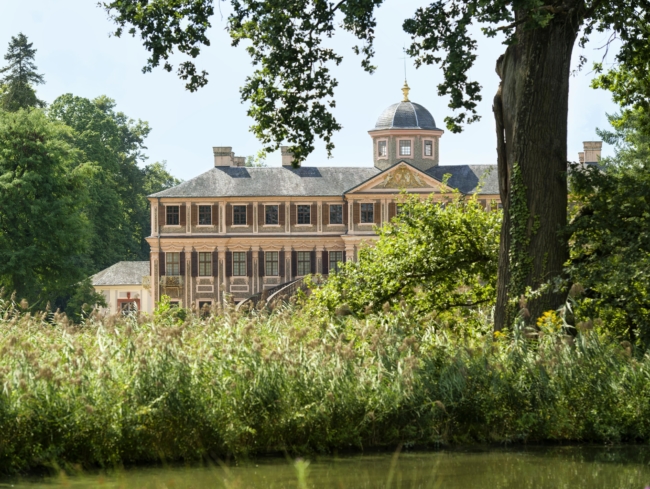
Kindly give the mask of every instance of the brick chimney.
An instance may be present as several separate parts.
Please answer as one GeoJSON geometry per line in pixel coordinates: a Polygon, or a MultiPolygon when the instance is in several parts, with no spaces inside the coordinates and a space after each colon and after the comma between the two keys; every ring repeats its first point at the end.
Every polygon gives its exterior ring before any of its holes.
{"type": "Polygon", "coordinates": [[[214,167],[230,167],[234,165],[235,156],[233,151],[232,153],[232,147],[213,147],[214,163],[214,167]]]}
{"type": "Polygon", "coordinates": [[[290,151],[288,146],[281,146],[282,164],[283,167],[292,167],[292,166],[294,159],[293,153],[290,151]]]}
{"type": "Polygon", "coordinates": [[[579,154],[580,159],[580,163],[584,163],[586,165],[595,165],[599,164],[601,157],[602,145],[602,141],[584,141],[583,144],[584,152],[579,154]]]}

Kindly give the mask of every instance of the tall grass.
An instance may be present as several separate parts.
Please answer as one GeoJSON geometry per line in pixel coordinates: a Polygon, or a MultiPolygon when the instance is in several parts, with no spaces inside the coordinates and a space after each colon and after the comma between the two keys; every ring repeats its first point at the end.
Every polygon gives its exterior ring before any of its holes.
{"type": "Polygon", "coordinates": [[[116,466],[123,464],[244,456],[271,452],[306,453],[382,447],[487,442],[525,442],[555,440],[606,442],[650,440],[650,357],[635,358],[626,347],[601,337],[586,326],[574,339],[564,335],[553,317],[547,317],[539,336],[530,339],[521,328],[494,339],[488,327],[459,334],[409,318],[406,313],[392,313],[361,320],[345,317],[316,323],[297,307],[290,306],[271,313],[238,313],[228,308],[205,320],[191,313],[182,321],[171,310],[153,317],[90,318],[81,326],[71,326],[63,315],[25,315],[16,304],[0,303],[0,472],[28,471],[49,465],[116,466]]]}

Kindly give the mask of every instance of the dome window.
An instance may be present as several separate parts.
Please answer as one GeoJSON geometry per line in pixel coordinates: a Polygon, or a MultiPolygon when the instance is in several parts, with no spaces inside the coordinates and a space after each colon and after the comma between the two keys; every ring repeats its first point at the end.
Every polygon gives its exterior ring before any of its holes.
{"type": "Polygon", "coordinates": [[[378,143],[377,152],[378,150],[378,157],[387,157],[387,141],[385,140],[379,140],[378,143]]]}
{"type": "Polygon", "coordinates": [[[425,140],[424,143],[424,156],[427,157],[432,157],[433,155],[433,144],[432,140],[425,140]]]}
{"type": "Polygon", "coordinates": [[[399,155],[402,156],[411,156],[411,141],[409,140],[400,140],[399,143],[399,155]]]}

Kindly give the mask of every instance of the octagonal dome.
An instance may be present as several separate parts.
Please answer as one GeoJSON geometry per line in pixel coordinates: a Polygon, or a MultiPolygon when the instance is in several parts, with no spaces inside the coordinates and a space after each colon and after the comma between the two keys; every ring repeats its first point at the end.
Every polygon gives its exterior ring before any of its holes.
{"type": "Polygon", "coordinates": [[[434,130],[438,129],[435,124],[434,118],[426,108],[419,104],[408,101],[403,101],[387,107],[378,118],[374,130],[393,129],[415,129],[434,130]]]}

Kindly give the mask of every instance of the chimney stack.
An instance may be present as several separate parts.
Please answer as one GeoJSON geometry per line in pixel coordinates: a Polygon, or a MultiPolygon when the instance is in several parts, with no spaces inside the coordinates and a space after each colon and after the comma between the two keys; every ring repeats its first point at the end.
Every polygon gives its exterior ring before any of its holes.
{"type": "Polygon", "coordinates": [[[583,158],[580,162],[586,165],[595,165],[599,164],[601,157],[602,145],[602,141],[584,141],[583,144],[584,151],[583,158]]]}
{"type": "Polygon", "coordinates": [[[246,158],[245,157],[241,157],[235,156],[233,159],[233,166],[238,167],[244,167],[246,162],[246,158]]]}
{"type": "Polygon", "coordinates": [[[282,164],[283,167],[292,167],[292,166],[294,159],[293,153],[290,151],[288,146],[281,146],[282,164]]]}
{"type": "Polygon", "coordinates": [[[214,163],[214,167],[229,167],[233,166],[235,157],[234,156],[234,152],[232,152],[232,147],[213,147],[214,163]]]}

